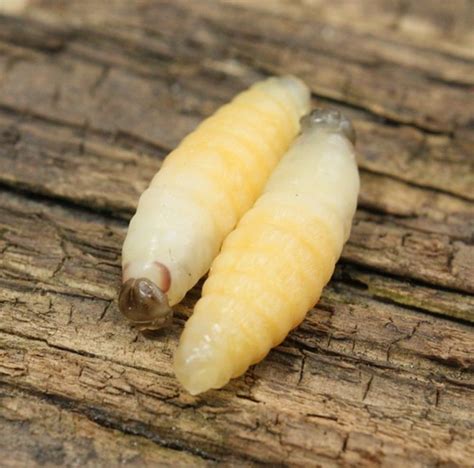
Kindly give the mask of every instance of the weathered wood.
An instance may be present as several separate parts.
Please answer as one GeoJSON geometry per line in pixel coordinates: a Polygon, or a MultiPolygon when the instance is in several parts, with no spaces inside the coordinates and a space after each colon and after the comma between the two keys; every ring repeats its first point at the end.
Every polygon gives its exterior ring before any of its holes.
{"type": "Polygon", "coordinates": [[[132,430],[105,424],[100,411],[89,408],[84,412],[78,411],[76,406],[66,399],[29,393],[6,386],[0,388],[0,418],[3,422],[0,426],[0,448],[9,455],[7,460],[2,460],[2,466],[120,466],[207,466],[200,456],[181,451],[179,446],[172,449],[162,447],[153,442],[161,442],[157,437],[149,433],[141,434],[139,430],[132,430]]]}
{"type": "Polygon", "coordinates": [[[400,466],[469,466],[474,458],[474,332],[474,160],[473,98],[474,40],[470,26],[474,13],[469,2],[401,2],[390,1],[322,2],[223,0],[217,1],[83,0],[35,0],[21,16],[0,16],[0,452],[5,466],[203,465],[400,466]],[[321,301],[299,328],[261,363],[223,389],[192,398],[180,388],[172,373],[171,359],[184,322],[200,292],[197,286],[178,307],[172,328],[151,341],[129,328],[118,312],[115,299],[120,279],[120,247],[138,198],[168,151],[204,117],[254,80],[273,72],[297,73],[311,85],[315,103],[338,106],[355,120],[362,180],[360,201],[351,238],[321,301]]]}

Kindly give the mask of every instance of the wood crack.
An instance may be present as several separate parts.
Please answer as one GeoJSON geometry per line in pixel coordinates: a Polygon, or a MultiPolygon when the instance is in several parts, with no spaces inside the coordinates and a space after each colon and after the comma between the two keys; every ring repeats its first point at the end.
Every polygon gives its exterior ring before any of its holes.
{"type": "MultiPolygon", "coordinates": [[[[125,363],[119,360],[107,358],[103,356],[86,351],[72,348],[62,345],[55,344],[46,338],[41,338],[25,334],[18,332],[12,332],[1,328],[0,332],[6,335],[9,335],[13,337],[18,337],[23,339],[41,343],[52,349],[55,349],[60,351],[65,352],[84,357],[96,359],[100,359],[105,361],[123,366],[125,363]]],[[[164,374],[150,368],[144,367],[138,365],[128,366],[134,369],[148,372],[156,375],[162,377],[168,374],[164,374]]]]}
{"type": "MultiPolygon", "coordinates": [[[[124,434],[132,435],[142,437],[153,442],[157,445],[179,451],[183,451],[203,459],[215,462],[221,460],[201,449],[186,445],[182,442],[177,440],[170,440],[165,437],[160,436],[150,425],[140,421],[132,420],[122,421],[114,415],[100,408],[91,406],[87,406],[80,402],[57,394],[41,392],[35,389],[27,387],[20,387],[23,391],[65,410],[75,412],[83,415],[92,421],[104,427],[116,430],[124,434]]],[[[4,387],[10,387],[9,383],[0,382],[0,385],[4,387]]]]}

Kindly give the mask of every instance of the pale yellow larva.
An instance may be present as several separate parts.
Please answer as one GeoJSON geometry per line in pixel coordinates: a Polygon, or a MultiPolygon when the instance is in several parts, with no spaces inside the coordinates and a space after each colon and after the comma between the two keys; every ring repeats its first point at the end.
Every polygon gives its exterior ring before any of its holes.
{"type": "Polygon", "coordinates": [[[269,175],[300,130],[300,119],[309,109],[309,89],[295,77],[288,77],[271,78],[255,84],[198,126],[196,130],[187,136],[176,149],[169,154],[148,188],[140,198],[136,214],[131,221],[122,251],[123,283],[119,299],[120,310],[140,329],[160,329],[172,316],[171,306],[179,302],[184,296],[208,270],[224,239],[260,194],[269,175]]]}
{"type": "Polygon", "coordinates": [[[322,289],[329,280],[349,234],[356,207],[359,187],[359,177],[352,143],[354,134],[350,122],[336,111],[318,110],[303,119],[303,131],[273,172],[262,194],[252,209],[245,214],[236,228],[225,240],[221,252],[213,262],[209,277],[204,285],[202,298],[197,302],[193,315],[187,322],[175,355],[174,367],[178,379],[190,393],[197,394],[212,388],[220,388],[231,379],[244,373],[249,366],[259,361],[295,327],[303,320],[307,312],[319,299],[322,289]]]}

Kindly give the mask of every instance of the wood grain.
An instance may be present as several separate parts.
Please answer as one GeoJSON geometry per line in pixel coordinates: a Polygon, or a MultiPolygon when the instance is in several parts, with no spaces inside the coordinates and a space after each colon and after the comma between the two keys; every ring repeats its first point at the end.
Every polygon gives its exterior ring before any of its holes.
{"type": "Polygon", "coordinates": [[[109,1],[31,0],[21,16],[0,16],[0,444],[1,466],[258,466],[470,466],[474,457],[474,363],[472,359],[474,310],[474,98],[473,9],[470,1],[437,2],[361,1],[220,0],[186,1],[115,0],[109,1]],[[252,82],[273,73],[296,73],[310,84],[315,105],[333,105],[354,119],[362,183],[359,204],[350,241],[320,302],[303,323],[261,363],[223,389],[192,398],[179,387],[170,364],[180,331],[200,292],[199,284],[179,306],[172,328],[151,340],[130,329],[118,312],[115,295],[120,281],[120,247],[138,198],[167,154],[199,121],[252,82]]]}

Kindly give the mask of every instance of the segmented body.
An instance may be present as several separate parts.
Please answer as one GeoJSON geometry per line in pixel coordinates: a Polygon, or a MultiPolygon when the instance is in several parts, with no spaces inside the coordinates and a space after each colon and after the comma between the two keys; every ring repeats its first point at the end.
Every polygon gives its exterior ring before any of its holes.
{"type": "Polygon", "coordinates": [[[236,229],[228,236],[219,255],[213,262],[209,277],[203,286],[203,293],[185,327],[175,358],[175,371],[179,380],[193,394],[223,386],[228,380],[241,374],[251,365],[261,360],[270,350],[284,339],[290,330],[301,322],[310,308],[318,301],[323,287],[330,279],[344,243],[348,238],[357,200],[359,180],[352,144],[343,132],[348,129],[348,121],[335,112],[328,118],[328,111],[320,111],[322,119],[314,115],[308,119],[307,127],[278,165],[253,208],[244,215],[236,229]]]}
{"type": "MultiPolygon", "coordinates": [[[[207,272],[224,239],[259,195],[269,175],[299,131],[299,119],[309,108],[309,91],[303,83],[294,77],[269,78],[255,85],[221,108],[184,139],[178,147],[166,157],[162,167],[140,198],[137,211],[131,221],[123,249],[123,282],[136,278],[148,279],[167,295],[170,306],[179,302],[190,288],[207,272]]],[[[124,313],[133,317],[133,307],[139,307],[139,294],[130,300],[128,289],[120,303],[124,313]]]]}

